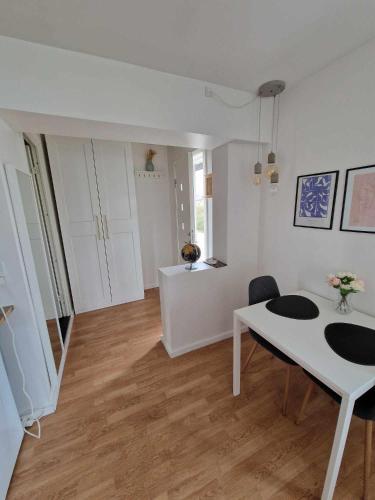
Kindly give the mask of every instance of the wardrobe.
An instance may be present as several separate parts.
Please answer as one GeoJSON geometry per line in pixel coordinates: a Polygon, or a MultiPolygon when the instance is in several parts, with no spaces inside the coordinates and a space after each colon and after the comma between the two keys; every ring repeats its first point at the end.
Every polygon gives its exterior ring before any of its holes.
{"type": "Polygon", "coordinates": [[[144,298],[140,243],[131,144],[118,142],[55,136],[46,136],[47,148],[70,281],[71,290],[76,313],[88,311],[144,298]]]}

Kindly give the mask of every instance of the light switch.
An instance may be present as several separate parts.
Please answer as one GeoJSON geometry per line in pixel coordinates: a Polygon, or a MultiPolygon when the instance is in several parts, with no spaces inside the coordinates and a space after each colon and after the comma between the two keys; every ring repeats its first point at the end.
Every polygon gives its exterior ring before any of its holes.
{"type": "Polygon", "coordinates": [[[6,283],[5,267],[3,262],[0,262],[0,286],[4,286],[6,283]]]}

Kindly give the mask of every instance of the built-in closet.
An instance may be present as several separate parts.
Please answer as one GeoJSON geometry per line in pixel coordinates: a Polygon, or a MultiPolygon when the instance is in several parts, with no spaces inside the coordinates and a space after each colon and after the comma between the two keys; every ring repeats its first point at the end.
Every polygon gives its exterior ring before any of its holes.
{"type": "Polygon", "coordinates": [[[46,141],[60,222],[75,311],[82,312],[136,300],[144,298],[139,232],[131,145],[127,143],[87,139],[47,136],[46,141]]]}

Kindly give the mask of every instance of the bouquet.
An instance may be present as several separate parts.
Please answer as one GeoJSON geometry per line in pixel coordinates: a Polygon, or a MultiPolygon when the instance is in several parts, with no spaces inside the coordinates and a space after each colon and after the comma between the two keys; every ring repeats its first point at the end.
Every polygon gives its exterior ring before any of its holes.
{"type": "Polygon", "coordinates": [[[329,274],[327,279],[328,284],[339,291],[340,296],[336,306],[336,311],[342,314],[347,314],[351,312],[351,306],[349,301],[348,296],[353,293],[364,292],[364,282],[356,277],[355,273],[347,272],[341,272],[334,274],[329,274]]]}
{"type": "Polygon", "coordinates": [[[356,275],[350,272],[340,272],[336,274],[329,274],[327,280],[329,285],[339,290],[342,296],[346,296],[351,293],[364,292],[364,284],[363,280],[359,280],[356,275]]]}

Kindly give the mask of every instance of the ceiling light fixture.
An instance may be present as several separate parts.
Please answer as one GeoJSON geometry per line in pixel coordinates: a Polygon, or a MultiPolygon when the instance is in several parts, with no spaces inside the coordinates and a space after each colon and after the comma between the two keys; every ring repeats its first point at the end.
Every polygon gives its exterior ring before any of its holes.
{"type": "Polygon", "coordinates": [[[271,146],[265,171],[271,185],[271,191],[274,192],[278,190],[279,176],[279,167],[276,162],[276,157],[278,141],[279,104],[280,93],[285,89],[285,82],[280,80],[274,80],[265,83],[260,86],[258,90],[259,104],[258,127],[258,158],[256,163],[254,166],[254,185],[260,185],[261,183],[262,165],[260,161],[260,146],[261,110],[261,102],[263,97],[273,97],[273,110],[272,123],[271,146]]]}

